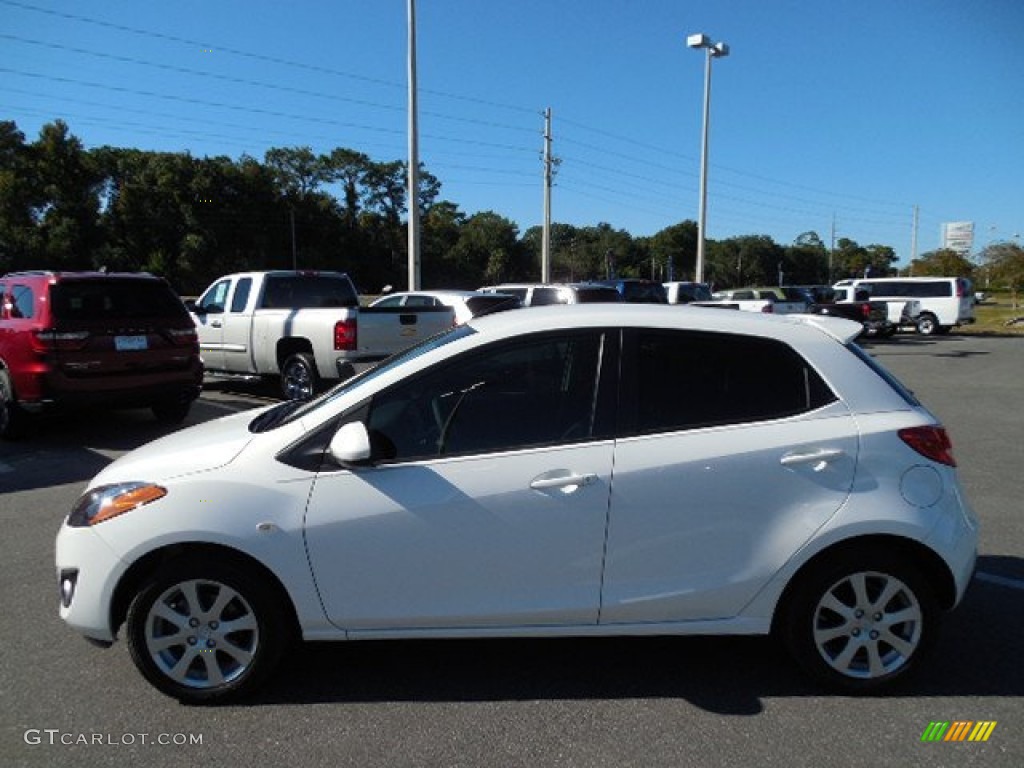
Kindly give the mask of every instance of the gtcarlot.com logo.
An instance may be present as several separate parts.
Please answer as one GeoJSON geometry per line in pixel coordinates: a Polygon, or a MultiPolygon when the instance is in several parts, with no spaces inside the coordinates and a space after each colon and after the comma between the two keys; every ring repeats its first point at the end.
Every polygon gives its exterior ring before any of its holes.
{"type": "Polygon", "coordinates": [[[939,741],[952,742],[983,742],[988,740],[997,725],[997,721],[932,721],[922,733],[921,742],[935,742],[939,741]]]}

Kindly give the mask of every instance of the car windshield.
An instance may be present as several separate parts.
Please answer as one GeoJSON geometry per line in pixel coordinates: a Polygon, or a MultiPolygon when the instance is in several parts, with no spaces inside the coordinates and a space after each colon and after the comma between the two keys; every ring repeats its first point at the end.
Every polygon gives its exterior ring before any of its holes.
{"type": "Polygon", "coordinates": [[[291,422],[330,404],[349,391],[415,358],[477,332],[468,326],[462,325],[433,336],[388,358],[352,377],[343,381],[324,394],[308,402],[298,401],[286,401],[257,416],[249,425],[249,431],[256,433],[265,432],[291,422]]]}

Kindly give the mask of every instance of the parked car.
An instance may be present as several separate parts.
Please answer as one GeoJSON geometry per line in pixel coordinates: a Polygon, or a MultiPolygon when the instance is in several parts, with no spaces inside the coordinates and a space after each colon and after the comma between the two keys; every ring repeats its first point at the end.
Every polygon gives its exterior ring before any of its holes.
{"type": "Polygon", "coordinates": [[[946,334],[954,327],[975,323],[973,290],[971,280],[958,277],[908,277],[904,278],[884,278],[850,279],[838,281],[833,287],[869,291],[873,300],[918,300],[922,308],[916,319],[916,331],[923,335],[946,334]]]}
{"type": "Polygon", "coordinates": [[[52,407],[113,406],[151,408],[159,420],[174,423],[182,422],[200,391],[203,375],[195,328],[183,304],[166,281],[148,274],[34,271],[7,274],[0,279],[0,436],[11,436],[24,426],[26,413],[52,407]]]}
{"type": "Polygon", "coordinates": [[[947,432],[917,400],[854,343],[860,324],[819,316],[762,317],[740,312],[648,306],[580,305],[487,315],[434,337],[306,403],[288,402],[206,423],[142,447],[109,465],[89,483],[56,536],[61,618],[98,644],[110,645],[122,630],[135,665],[157,689],[185,701],[223,701],[259,687],[297,636],[309,641],[444,637],[753,634],[777,633],[814,677],[852,692],[876,689],[912,671],[935,639],[940,611],[957,605],[974,570],[978,525],[959,482],[947,432]]]}
{"type": "Polygon", "coordinates": [[[705,283],[679,281],[663,282],[668,304],[687,304],[695,302],[707,302],[712,300],[712,294],[709,286],[705,283]]]}
{"type": "Polygon", "coordinates": [[[249,377],[279,377],[282,395],[289,399],[308,399],[314,395],[322,380],[342,379],[352,374],[354,363],[376,362],[454,324],[454,310],[445,306],[359,308],[359,297],[349,277],[342,272],[282,270],[231,274],[218,279],[189,307],[193,315],[207,372],[249,377]]]}
{"type": "Polygon", "coordinates": [[[613,288],[595,283],[544,284],[515,283],[481,287],[480,291],[486,293],[497,293],[518,296],[524,306],[531,307],[562,304],[600,303],[611,303],[623,301],[621,295],[613,288]]]}
{"type": "Polygon", "coordinates": [[[388,307],[392,308],[405,307],[450,307],[454,310],[455,324],[463,324],[474,317],[496,311],[502,311],[522,307],[523,303],[519,297],[511,294],[493,293],[478,291],[436,290],[432,291],[401,292],[391,293],[377,299],[370,304],[371,308],[388,307]]]}
{"type": "Polygon", "coordinates": [[[706,305],[715,304],[723,305],[743,311],[767,314],[790,314],[807,312],[809,305],[806,295],[793,293],[787,294],[780,288],[760,287],[723,290],[714,292],[710,302],[699,302],[706,305]]]}
{"type": "Polygon", "coordinates": [[[620,293],[624,301],[630,303],[640,303],[663,304],[668,303],[665,286],[655,281],[635,278],[620,278],[615,279],[596,281],[598,284],[613,287],[620,293]]]}

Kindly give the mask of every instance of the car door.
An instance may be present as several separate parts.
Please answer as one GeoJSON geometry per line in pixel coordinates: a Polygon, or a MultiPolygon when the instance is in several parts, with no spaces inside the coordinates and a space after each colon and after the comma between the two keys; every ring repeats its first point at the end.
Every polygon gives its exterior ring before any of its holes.
{"type": "Polygon", "coordinates": [[[208,288],[196,303],[196,311],[192,314],[197,327],[201,354],[207,368],[224,370],[225,363],[223,329],[225,308],[232,280],[228,278],[219,281],[208,288]]]}
{"type": "Polygon", "coordinates": [[[601,624],[722,619],[737,615],[765,583],[844,503],[852,486],[858,446],[856,426],[845,405],[839,401],[810,364],[790,346],[777,340],[722,333],[654,330],[629,333],[623,357],[622,435],[616,446],[601,624]]]}
{"type": "Polygon", "coordinates": [[[253,281],[251,277],[240,277],[234,283],[230,297],[230,302],[221,316],[221,342],[224,359],[224,368],[229,371],[240,372],[249,372],[255,369],[251,347],[252,321],[252,311],[248,309],[253,281]]]}
{"type": "Polygon", "coordinates": [[[309,559],[330,621],[349,631],[372,631],[595,624],[597,619],[613,445],[606,390],[598,384],[611,362],[602,333],[540,334],[470,352],[378,393],[366,404],[365,421],[378,460],[372,466],[350,469],[327,467],[317,477],[307,509],[306,530],[309,559]]]}

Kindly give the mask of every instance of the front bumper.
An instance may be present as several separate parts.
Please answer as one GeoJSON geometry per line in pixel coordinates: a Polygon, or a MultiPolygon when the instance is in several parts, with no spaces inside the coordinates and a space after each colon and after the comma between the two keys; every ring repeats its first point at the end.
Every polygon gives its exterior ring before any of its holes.
{"type": "Polygon", "coordinates": [[[116,638],[112,622],[112,606],[115,588],[127,567],[98,534],[89,527],[69,527],[65,521],[57,536],[56,543],[56,572],[60,594],[60,617],[69,625],[91,640],[100,644],[111,644],[116,638]]]}

